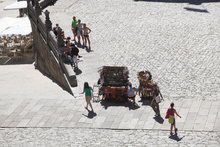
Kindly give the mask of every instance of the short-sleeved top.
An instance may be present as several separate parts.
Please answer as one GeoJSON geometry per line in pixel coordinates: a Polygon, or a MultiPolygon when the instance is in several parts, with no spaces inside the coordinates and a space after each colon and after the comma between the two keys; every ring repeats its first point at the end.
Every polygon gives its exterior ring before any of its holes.
{"type": "Polygon", "coordinates": [[[85,96],[91,96],[91,90],[92,88],[90,86],[89,88],[85,88],[85,90],[84,88],[85,96]]]}
{"type": "Polygon", "coordinates": [[[76,20],[72,20],[72,27],[75,28],[76,28],[78,21],[76,20]]]}
{"type": "Polygon", "coordinates": [[[175,116],[174,115],[175,109],[171,108],[169,108],[168,111],[169,115],[175,116]]]}
{"type": "Polygon", "coordinates": [[[133,88],[129,88],[128,93],[127,91],[128,97],[134,97],[135,96],[135,92],[133,88]]]}
{"type": "Polygon", "coordinates": [[[77,29],[81,31],[83,27],[83,24],[81,23],[79,23],[76,25],[77,29]]]}

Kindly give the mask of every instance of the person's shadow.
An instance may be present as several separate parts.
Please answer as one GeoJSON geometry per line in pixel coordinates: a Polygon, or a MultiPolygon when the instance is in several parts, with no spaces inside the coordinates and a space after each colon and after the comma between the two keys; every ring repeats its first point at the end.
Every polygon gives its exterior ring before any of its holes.
{"type": "Polygon", "coordinates": [[[164,120],[161,116],[155,116],[152,118],[156,119],[154,120],[161,124],[163,124],[164,120]]]}
{"type": "Polygon", "coordinates": [[[74,70],[75,74],[78,75],[82,73],[82,71],[78,68],[75,67],[74,70]]]}
{"type": "Polygon", "coordinates": [[[91,119],[97,115],[95,112],[88,110],[88,115],[82,114],[83,115],[86,117],[91,119]]]}
{"type": "Polygon", "coordinates": [[[170,135],[169,138],[174,140],[178,142],[182,140],[184,138],[182,137],[186,137],[185,136],[179,137],[177,134],[177,133],[170,135]]]}

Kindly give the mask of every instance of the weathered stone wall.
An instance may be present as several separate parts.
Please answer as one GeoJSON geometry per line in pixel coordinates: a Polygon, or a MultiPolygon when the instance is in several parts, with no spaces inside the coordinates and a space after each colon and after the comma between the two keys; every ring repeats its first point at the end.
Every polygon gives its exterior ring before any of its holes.
{"type": "Polygon", "coordinates": [[[65,90],[72,94],[71,86],[77,86],[77,82],[75,77],[74,79],[73,76],[70,76],[65,68],[64,64],[61,58],[61,55],[58,50],[57,40],[56,39],[50,28],[52,28],[50,26],[48,30],[48,22],[50,22],[46,16],[47,20],[47,22],[41,13],[41,11],[37,5],[33,6],[28,0],[28,15],[31,23],[33,35],[33,46],[35,53],[36,60],[35,63],[36,68],[40,70],[42,73],[46,75],[59,85],[65,90]]]}

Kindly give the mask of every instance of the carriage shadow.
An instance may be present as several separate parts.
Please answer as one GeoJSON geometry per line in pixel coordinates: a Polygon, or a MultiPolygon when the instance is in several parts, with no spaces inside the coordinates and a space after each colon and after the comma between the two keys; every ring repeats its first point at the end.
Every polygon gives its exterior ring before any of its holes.
{"type": "Polygon", "coordinates": [[[142,105],[152,106],[151,105],[152,98],[148,97],[141,97],[141,98],[138,102],[142,103],[142,105]]]}
{"type": "Polygon", "coordinates": [[[108,109],[108,107],[114,106],[112,107],[119,106],[128,107],[130,111],[131,110],[135,110],[141,107],[136,103],[126,102],[128,101],[124,102],[119,102],[112,100],[103,100],[99,103],[106,109],[108,109]]]}

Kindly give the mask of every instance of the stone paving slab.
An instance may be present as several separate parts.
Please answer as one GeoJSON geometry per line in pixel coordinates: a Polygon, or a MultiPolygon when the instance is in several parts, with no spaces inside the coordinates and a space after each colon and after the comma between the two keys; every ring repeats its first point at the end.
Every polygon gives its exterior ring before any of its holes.
{"type": "MultiPolygon", "coordinates": [[[[40,99],[36,101],[33,106],[33,99],[18,99],[0,99],[0,103],[6,106],[6,109],[0,111],[0,127],[74,127],[79,128],[83,127],[88,128],[97,128],[120,129],[138,129],[169,130],[169,125],[166,119],[164,119],[166,111],[169,106],[170,101],[166,100],[162,102],[160,106],[162,118],[156,117],[154,112],[149,105],[142,105],[143,103],[137,98],[137,103],[140,107],[134,107],[131,103],[122,104],[118,104],[110,102],[93,103],[95,113],[88,112],[85,108],[84,110],[85,101],[82,96],[75,99],[65,99],[59,100],[59,104],[55,99],[40,99]],[[5,111],[12,112],[7,114],[6,115],[5,111]],[[7,104],[9,100],[11,104],[7,104]],[[13,105],[13,107],[9,106],[13,105]],[[31,108],[28,106],[32,106],[31,108]]],[[[190,105],[186,106],[186,105],[177,106],[176,108],[178,112],[183,118],[176,118],[177,124],[179,130],[200,131],[220,131],[220,125],[219,127],[220,117],[218,114],[220,113],[220,101],[215,101],[215,107],[210,107],[213,105],[206,106],[200,105],[198,111],[189,111],[192,106],[190,105]]],[[[187,99],[182,101],[181,103],[210,103],[206,100],[191,100],[187,99]]]]}

